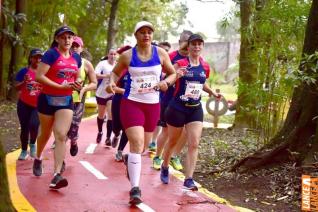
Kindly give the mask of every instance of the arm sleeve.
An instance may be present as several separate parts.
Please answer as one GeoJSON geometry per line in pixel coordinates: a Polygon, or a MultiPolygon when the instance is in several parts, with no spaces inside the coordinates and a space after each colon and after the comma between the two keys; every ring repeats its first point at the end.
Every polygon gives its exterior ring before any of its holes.
{"type": "Polygon", "coordinates": [[[54,64],[54,62],[58,59],[59,55],[58,52],[55,51],[57,50],[51,49],[47,51],[46,51],[42,58],[41,57],[41,62],[46,63],[44,64],[50,65],[50,66],[54,64]]]}
{"type": "Polygon", "coordinates": [[[16,75],[15,80],[19,82],[22,82],[24,79],[24,77],[27,72],[27,68],[23,68],[21,69],[20,69],[18,73],[16,75]]]}

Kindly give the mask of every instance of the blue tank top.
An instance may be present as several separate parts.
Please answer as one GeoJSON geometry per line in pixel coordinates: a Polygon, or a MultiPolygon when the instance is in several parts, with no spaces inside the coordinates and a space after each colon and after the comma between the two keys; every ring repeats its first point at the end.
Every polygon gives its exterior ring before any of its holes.
{"type": "Polygon", "coordinates": [[[152,104],[159,103],[159,91],[155,90],[156,85],[159,83],[161,74],[162,72],[162,68],[160,60],[158,53],[157,47],[152,45],[152,54],[151,58],[147,61],[141,61],[138,57],[137,50],[135,46],[132,50],[132,54],[130,63],[128,69],[128,77],[125,89],[124,97],[133,101],[152,104]]]}
{"type": "MultiPolygon", "coordinates": [[[[166,92],[160,92],[161,96],[161,105],[164,107],[166,107],[169,103],[172,98],[173,98],[173,94],[175,89],[175,84],[171,86],[170,85],[166,92]]],[[[169,54],[171,62],[173,65],[177,62],[176,61],[186,58],[186,56],[182,56],[178,51],[176,51],[169,54]]]]}
{"type": "Polygon", "coordinates": [[[175,84],[175,90],[173,95],[173,99],[171,100],[170,105],[175,108],[182,111],[187,111],[193,107],[194,106],[200,106],[201,102],[201,94],[203,90],[203,85],[205,84],[208,74],[204,68],[201,62],[200,61],[200,65],[191,67],[188,58],[181,61],[187,60],[189,65],[188,65],[186,74],[178,79],[177,80],[175,84]]]}

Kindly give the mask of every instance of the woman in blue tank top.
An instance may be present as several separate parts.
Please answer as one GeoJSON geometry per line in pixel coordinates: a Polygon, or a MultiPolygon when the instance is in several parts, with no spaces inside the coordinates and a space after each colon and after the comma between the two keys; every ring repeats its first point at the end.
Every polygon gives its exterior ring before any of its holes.
{"type": "Polygon", "coordinates": [[[110,84],[107,88],[108,92],[114,92],[115,84],[118,78],[124,70],[128,70],[128,79],[125,87],[125,91],[120,108],[120,117],[129,141],[130,141],[130,152],[127,159],[127,168],[131,186],[129,203],[133,205],[141,203],[141,192],[139,188],[139,184],[141,168],[141,154],[144,149],[144,145],[150,141],[153,132],[159,119],[160,108],[159,101],[159,90],[167,90],[169,85],[175,81],[176,76],[174,68],[171,63],[167,52],[162,48],[151,45],[153,37],[154,28],[152,24],[145,21],[137,22],[134,33],[137,43],[136,47],[123,53],[120,58],[111,75],[111,80],[110,84]],[[168,77],[164,80],[160,80],[162,69],[164,69],[168,77]]]}
{"type": "Polygon", "coordinates": [[[203,111],[201,103],[201,93],[204,91],[211,95],[217,96],[208,85],[205,80],[209,78],[210,69],[208,64],[200,57],[204,44],[203,38],[197,34],[192,34],[188,40],[188,44],[189,56],[176,62],[174,66],[178,74],[178,78],[176,82],[174,94],[165,113],[165,117],[168,125],[168,141],[164,149],[163,158],[164,161],[161,167],[161,180],[164,184],[168,184],[169,180],[169,172],[168,170],[169,164],[173,150],[182,133],[183,128],[185,127],[188,146],[187,163],[185,169],[185,175],[184,188],[192,190],[198,190],[192,178],[196,163],[198,152],[198,148],[203,126],[203,111]]]}

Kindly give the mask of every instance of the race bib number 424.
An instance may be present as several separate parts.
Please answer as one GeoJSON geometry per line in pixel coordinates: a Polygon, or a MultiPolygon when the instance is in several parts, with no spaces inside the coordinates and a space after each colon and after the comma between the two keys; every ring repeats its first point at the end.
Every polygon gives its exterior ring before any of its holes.
{"type": "Polygon", "coordinates": [[[158,82],[158,81],[156,77],[156,76],[149,75],[151,76],[141,76],[135,77],[132,81],[132,92],[136,94],[137,93],[146,93],[155,92],[155,90],[154,89],[158,82]]]}

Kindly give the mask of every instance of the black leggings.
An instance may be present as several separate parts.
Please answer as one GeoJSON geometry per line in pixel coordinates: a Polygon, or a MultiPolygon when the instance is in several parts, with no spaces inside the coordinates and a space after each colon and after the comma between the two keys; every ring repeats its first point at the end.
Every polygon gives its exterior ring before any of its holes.
{"type": "Polygon", "coordinates": [[[35,144],[36,139],[38,134],[39,124],[39,120],[37,111],[36,107],[31,107],[33,106],[28,105],[20,100],[19,100],[17,104],[17,112],[21,128],[20,138],[21,142],[21,146],[22,150],[27,150],[29,137],[30,139],[30,144],[35,144]]]}
{"type": "Polygon", "coordinates": [[[118,148],[119,151],[122,151],[125,147],[128,141],[128,139],[122,126],[120,119],[120,106],[122,95],[116,94],[113,96],[112,103],[112,108],[111,106],[112,112],[112,123],[113,127],[112,129],[116,137],[117,136],[121,133],[119,132],[122,131],[122,134],[118,148]]]}

